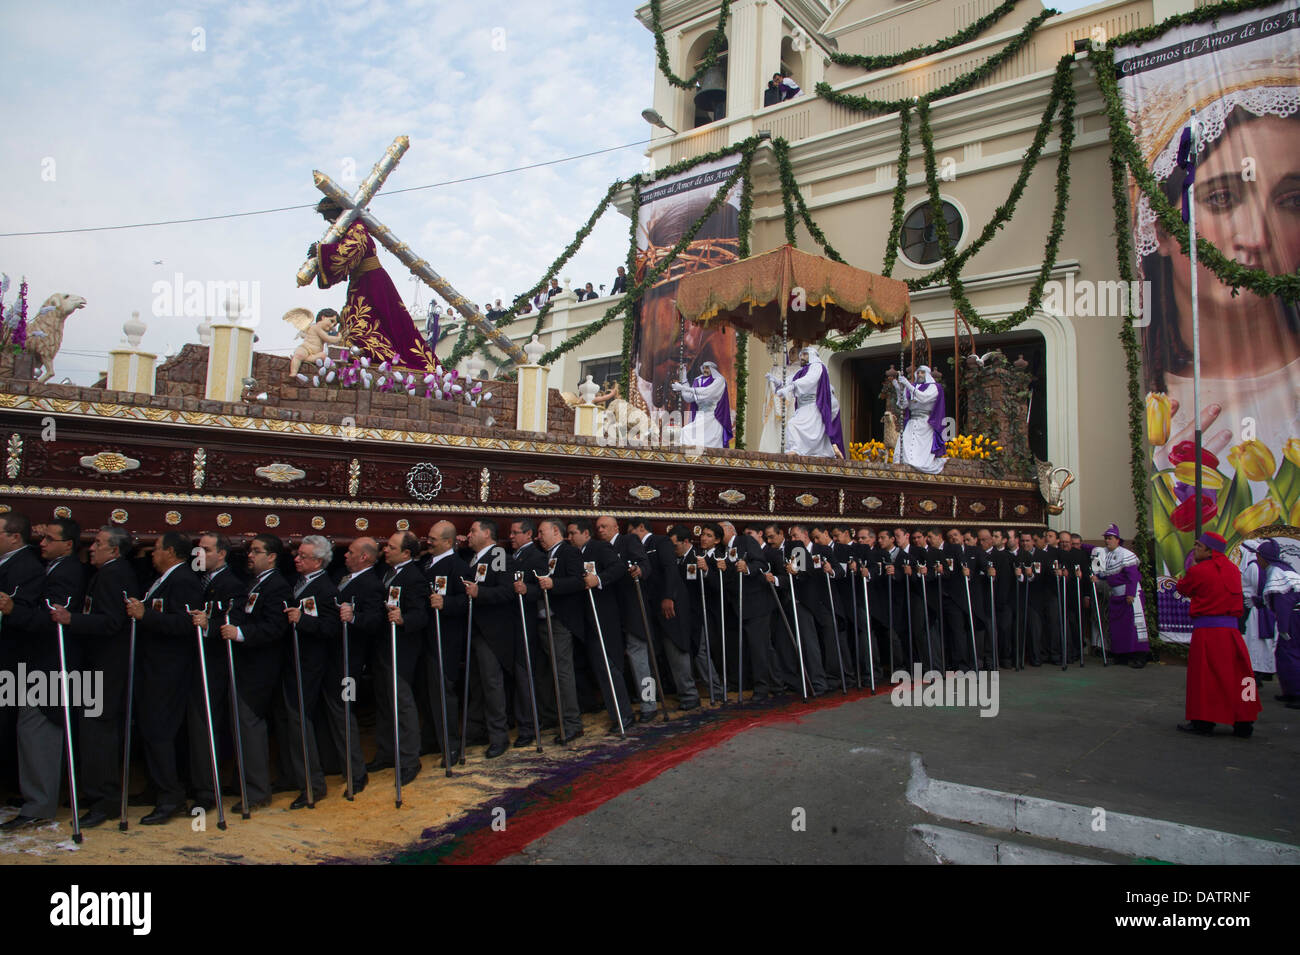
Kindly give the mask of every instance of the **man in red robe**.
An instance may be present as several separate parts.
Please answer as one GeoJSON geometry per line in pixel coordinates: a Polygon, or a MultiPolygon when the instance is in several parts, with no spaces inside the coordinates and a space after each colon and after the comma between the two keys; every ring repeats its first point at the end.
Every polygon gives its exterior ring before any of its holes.
{"type": "Polygon", "coordinates": [[[1218,533],[1206,532],[1194,544],[1194,562],[1178,581],[1177,591],[1190,599],[1193,630],[1188,665],[1185,714],[1189,722],[1178,726],[1180,730],[1210,736],[1215,723],[1232,724],[1234,735],[1245,738],[1252,734],[1254,722],[1260,712],[1250,659],[1237,623],[1244,610],[1240,569],[1225,556],[1226,540],[1218,533]]]}
{"type": "MultiPolygon", "coordinates": [[[[433,351],[418,332],[392,281],[380,264],[374,242],[361,222],[356,220],[338,242],[311,245],[307,254],[318,258],[318,285],[327,288],[348,279],[347,301],[342,313],[345,346],[355,346],[376,365],[385,361],[421,372],[434,372],[439,366],[433,351]]],[[[334,222],[343,211],[332,199],[325,198],[315,207],[327,221],[334,222]]]]}

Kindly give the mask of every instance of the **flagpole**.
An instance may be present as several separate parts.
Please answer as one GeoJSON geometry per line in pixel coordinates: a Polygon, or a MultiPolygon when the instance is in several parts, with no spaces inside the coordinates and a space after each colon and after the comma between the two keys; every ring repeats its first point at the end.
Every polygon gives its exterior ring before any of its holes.
{"type": "Polygon", "coordinates": [[[1197,242],[1194,185],[1195,168],[1198,149],[1198,134],[1196,112],[1194,107],[1191,112],[1190,123],[1189,176],[1193,177],[1193,184],[1187,193],[1189,233],[1190,287],[1192,317],[1193,355],[1193,394],[1195,470],[1194,501],[1195,519],[1195,537],[1200,538],[1203,528],[1202,430],[1200,390],[1201,370],[1197,262],[1197,242]]]}

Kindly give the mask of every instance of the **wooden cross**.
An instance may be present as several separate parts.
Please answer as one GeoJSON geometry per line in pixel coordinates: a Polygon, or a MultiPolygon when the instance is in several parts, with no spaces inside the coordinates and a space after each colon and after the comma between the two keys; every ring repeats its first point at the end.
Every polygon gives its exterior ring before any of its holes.
{"type": "MultiPolygon", "coordinates": [[[[327,176],[319,171],[313,171],[314,183],[320,191],[343,207],[345,211],[336,224],[347,222],[332,240],[328,231],[323,241],[336,241],[353,221],[359,220],[373,237],[399,259],[417,277],[432,289],[463,316],[465,320],[517,363],[526,364],[527,358],[520,346],[486,320],[475,304],[464,298],[423,259],[419,257],[363,206],[378,189],[406,147],[406,137],[400,137],[380,161],[354,197],[350,197],[327,176]],[[401,143],[400,150],[393,157],[393,150],[401,143]]],[[[312,272],[306,274],[307,265],[299,273],[299,285],[306,284],[301,277],[308,274],[307,282],[314,276],[315,263],[311,262],[312,272]]]]}

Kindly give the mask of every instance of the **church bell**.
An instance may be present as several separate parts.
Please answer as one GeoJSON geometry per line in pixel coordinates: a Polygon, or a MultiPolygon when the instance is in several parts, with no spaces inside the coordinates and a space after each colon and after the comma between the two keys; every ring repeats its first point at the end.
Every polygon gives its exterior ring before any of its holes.
{"type": "Polygon", "coordinates": [[[706,71],[700,82],[700,88],[694,98],[695,106],[699,109],[716,115],[725,104],[726,94],[725,84],[726,80],[724,70],[722,66],[715,64],[706,71]]]}

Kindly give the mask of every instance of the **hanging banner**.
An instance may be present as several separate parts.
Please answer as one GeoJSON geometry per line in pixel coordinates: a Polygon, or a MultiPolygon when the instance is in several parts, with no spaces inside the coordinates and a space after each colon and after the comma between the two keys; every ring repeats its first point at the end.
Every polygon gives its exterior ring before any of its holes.
{"type": "MultiPolygon", "coordinates": [[[[1187,602],[1173,591],[1174,581],[1190,558],[1198,506],[1206,529],[1224,535],[1230,548],[1271,524],[1300,524],[1300,318],[1294,305],[1242,291],[1237,295],[1201,263],[1197,270],[1201,364],[1200,419],[1203,435],[1203,497],[1198,503],[1193,488],[1195,469],[1191,279],[1189,259],[1158,223],[1146,199],[1131,182],[1134,240],[1140,265],[1144,363],[1161,639],[1188,643],[1191,629],[1187,602]]],[[[1179,163],[1179,142],[1195,108],[1200,131],[1192,186],[1197,234],[1238,263],[1276,275],[1295,273],[1300,266],[1300,0],[1219,17],[1216,21],[1178,27],[1149,42],[1114,50],[1120,92],[1143,157],[1173,205],[1181,206],[1190,163],[1179,163]]]]}
{"type": "MultiPolygon", "coordinates": [[[[639,302],[632,343],[632,383],[651,416],[678,416],[684,425],[690,421],[690,410],[671,387],[684,369],[688,381],[702,374],[701,363],[712,360],[727,383],[733,430],[737,395],[737,355],[735,330],[728,326],[706,329],[682,319],[675,306],[677,282],[681,276],[737,260],[739,253],[739,208],[742,185],[739,181],[657,283],[646,291],[639,302]]],[[[656,182],[641,190],[637,244],[637,281],[662,261],[697,219],[739,164],[739,157],[725,157],[656,182]]]]}

